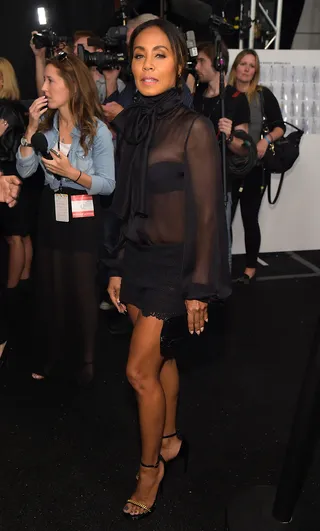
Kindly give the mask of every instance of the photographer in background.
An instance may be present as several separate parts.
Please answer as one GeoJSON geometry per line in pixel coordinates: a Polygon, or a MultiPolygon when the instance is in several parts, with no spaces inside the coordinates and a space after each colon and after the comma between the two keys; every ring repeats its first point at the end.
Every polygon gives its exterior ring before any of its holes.
{"type": "MultiPolygon", "coordinates": [[[[33,42],[33,35],[38,32],[33,31],[31,35],[30,46],[35,56],[36,76],[36,81],[37,93],[39,97],[43,96],[42,88],[46,61],[46,48],[37,49],[33,42]]],[[[86,51],[92,53],[103,50],[94,46],[88,46],[88,38],[99,39],[91,30],[77,30],[73,37],[73,51],[77,56],[77,49],[78,45],[82,45],[86,51]]],[[[90,67],[90,69],[92,76],[97,88],[99,100],[102,104],[105,100],[107,91],[106,86],[106,78],[98,71],[96,67],[90,67]]],[[[124,90],[125,86],[122,80],[117,79],[117,89],[120,93],[124,90]]]]}
{"type": "MultiPolygon", "coordinates": [[[[75,55],[78,55],[78,45],[82,45],[86,51],[92,53],[97,52],[101,52],[104,50],[95,46],[88,46],[88,39],[99,39],[92,31],[88,30],[79,30],[75,32],[73,37],[74,47],[73,52],[74,50],[75,55]]],[[[96,67],[90,67],[90,69],[98,91],[99,99],[100,103],[104,103],[107,95],[107,90],[108,80],[107,71],[104,71],[102,75],[96,67]]],[[[117,79],[116,83],[117,89],[120,94],[125,88],[125,84],[121,79],[117,79]]]]}
{"type": "MultiPolygon", "coordinates": [[[[33,41],[33,36],[39,32],[35,30],[31,32],[30,47],[34,53],[35,59],[36,81],[36,85],[37,93],[39,97],[43,96],[42,85],[43,85],[44,73],[46,61],[46,47],[40,48],[36,48],[36,47],[33,41]]],[[[66,43],[60,43],[58,47],[54,51],[54,55],[61,51],[64,51],[68,53],[71,51],[66,43]]]]}
{"type": "MultiPolygon", "coordinates": [[[[245,96],[225,82],[225,117],[221,118],[220,78],[220,74],[214,67],[214,63],[216,55],[215,47],[213,43],[207,42],[198,45],[198,55],[196,69],[200,83],[197,88],[194,100],[194,107],[196,111],[209,118],[213,124],[216,133],[219,139],[220,133],[225,133],[227,142],[227,149],[237,155],[245,155],[246,153],[243,148],[243,140],[233,137],[233,131],[240,130],[244,131],[248,134],[248,125],[250,121],[250,111],[248,102],[245,96]]],[[[231,267],[231,207],[232,201],[231,197],[232,185],[230,176],[228,176],[228,203],[226,212],[229,237],[229,263],[231,267]]],[[[225,43],[222,42],[221,49],[225,67],[225,74],[228,70],[229,60],[229,53],[225,43]]]]}

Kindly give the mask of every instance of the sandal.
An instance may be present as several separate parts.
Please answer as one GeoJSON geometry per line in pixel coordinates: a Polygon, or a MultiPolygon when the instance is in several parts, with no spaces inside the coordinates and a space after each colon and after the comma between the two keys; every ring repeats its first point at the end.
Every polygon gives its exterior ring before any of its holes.
{"type": "MultiPolygon", "coordinates": [[[[129,498],[126,502],[131,504],[144,510],[144,512],[139,514],[132,515],[128,512],[122,511],[125,518],[132,520],[140,520],[148,516],[153,513],[155,509],[158,496],[160,491],[163,487],[163,478],[159,485],[159,486],[155,501],[151,507],[148,507],[144,504],[138,501],[129,498]]],[[[164,466],[164,472],[166,468],[166,462],[160,454],[156,465],[147,465],[141,462],[140,465],[146,468],[158,468],[161,461],[164,466]]]]}

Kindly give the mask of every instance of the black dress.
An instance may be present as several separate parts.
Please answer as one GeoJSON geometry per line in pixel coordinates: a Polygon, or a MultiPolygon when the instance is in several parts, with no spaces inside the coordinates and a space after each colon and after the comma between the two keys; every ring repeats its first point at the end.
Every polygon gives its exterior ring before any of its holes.
{"type": "MultiPolygon", "coordinates": [[[[171,108],[170,101],[166,112],[160,111],[153,116],[145,170],[141,147],[130,143],[130,135],[123,143],[113,209],[124,221],[124,239],[122,256],[112,274],[122,276],[121,301],[138,307],[144,316],[152,315],[163,320],[186,313],[185,300],[194,300],[212,301],[226,298],[231,292],[229,275],[227,234],[222,187],[220,155],[214,131],[208,120],[180,104],[174,102],[171,108]],[[144,196],[145,208],[138,208],[140,196],[144,196]],[[128,177],[128,161],[132,161],[131,178],[128,177]],[[140,177],[145,171],[145,179],[140,177]]],[[[126,132],[126,110],[119,116],[118,125],[121,119],[126,132]]],[[[148,101],[146,114],[150,113],[148,101]]],[[[145,105],[145,98],[140,105],[145,105]]],[[[145,121],[141,123],[146,127],[145,121]]]]}
{"type": "MultiPolygon", "coordinates": [[[[0,170],[6,175],[17,175],[16,164],[16,152],[25,129],[26,114],[26,110],[19,102],[6,99],[0,99],[0,118],[6,120],[9,124],[7,129],[4,134],[0,137],[0,170]]],[[[23,237],[28,235],[30,230],[29,199],[28,186],[22,186],[20,191],[19,200],[15,208],[10,208],[4,203],[0,204],[0,231],[6,236],[18,235],[23,237]]]]}

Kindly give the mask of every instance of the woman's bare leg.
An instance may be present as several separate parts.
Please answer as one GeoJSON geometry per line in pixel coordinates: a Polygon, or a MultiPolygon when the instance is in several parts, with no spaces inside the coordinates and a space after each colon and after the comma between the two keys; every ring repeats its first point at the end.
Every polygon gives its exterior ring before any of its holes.
{"type": "MultiPolygon", "coordinates": [[[[129,357],[127,367],[127,376],[137,395],[142,446],[141,462],[147,465],[156,465],[159,457],[165,420],[165,398],[159,375],[163,361],[160,352],[160,338],[163,322],[153,317],[144,317],[139,313],[134,329],[131,341],[129,357]]],[[[150,468],[140,467],[140,472],[136,490],[132,496],[132,499],[149,507],[154,503],[159,485],[164,473],[163,466],[161,462],[158,468],[150,468]]],[[[138,514],[146,511],[128,503],[123,510],[132,514],[138,514]]]]}
{"type": "MultiPolygon", "coordinates": [[[[164,431],[163,436],[175,434],[176,432],[176,418],[177,406],[179,391],[179,376],[177,364],[175,359],[169,359],[163,365],[160,374],[160,381],[165,395],[166,407],[166,411],[164,431]]],[[[168,461],[176,457],[180,449],[181,441],[177,436],[173,437],[162,439],[161,453],[166,461],[168,461]]]]}
{"type": "Polygon", "coordinates": [[[8,277],[7,288],[14,288],[18,285],[25,263],[25,250],[22,237],[20,236],[14,235],[6,238],[9,246],[9,258],[8,273],[8,277]]]}
{"type": "MultiPolygon", "coordinates": [[[[164,431],[163,435],[171,435],[176,433],[176,416],[179,391],[179,374],[177,365],[175,359],[164,361],[160,374],[160,380],[165,396],[166,410],[164,431]]],[[[181,441],[177,436],[162,440],[161,454],[164,458],[166,462],[176,457],[179,451],[181,445],[181,441]]],[[[128,305],[127,307],[129,315],[134,326],[139,316],[139,309],[132,305],[128,305]]]]}
{"type": "Polygon", "coordinates": [[[21,274],[21,280],[25,280],[30,278],[30,272],[32,263],[33,253],[33,248],[31,238],[29,234],[28,236],[27,236],[23,238],[23,242],[25,254],[25,261],[23,270],[21,274]]]}

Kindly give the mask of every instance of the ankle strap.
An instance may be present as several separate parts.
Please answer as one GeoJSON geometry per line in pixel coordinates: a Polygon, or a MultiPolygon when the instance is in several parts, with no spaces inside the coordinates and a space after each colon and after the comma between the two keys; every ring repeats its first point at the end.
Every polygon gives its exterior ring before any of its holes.
{"type": "Polygon", "coordinates": [[[140,464],[142,467],[149,468],[158,468],[159,466],[160,461],[160,457],[159,457],[156,464],[154,465],[152,465],[144,464],[141,460],[140,464]]]}
{"type": "Polygon", "coordinates": [[[178,435],[176,431],[175,433],[168,435],[163,436],[162,438],[165,439],[171,438],[176,436],[178,435]]]}

